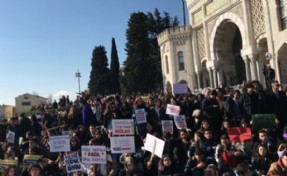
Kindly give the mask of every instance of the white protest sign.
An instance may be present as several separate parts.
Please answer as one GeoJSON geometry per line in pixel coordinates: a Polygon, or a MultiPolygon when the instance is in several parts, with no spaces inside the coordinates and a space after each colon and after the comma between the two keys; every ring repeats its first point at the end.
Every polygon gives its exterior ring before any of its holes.
{"type": "Polygon", "coordinates": [[[162,127],[162,131],[163,133],[168,132],[170,132],[170,134],[173,134],[173,121],[171,120],[163,120],[161,121],[162,127]]]}
{"type": "Polygon", "coordinates": [[[137,124],[147,123],[145,122],[147,122],[146,118],[146,114],[145,109],[141,108],[142,109],[136,109],[135,111],[135,115],[137,124]]]}
{"type": "Polygon", "coordinates": [[[9,131],[8,132],[6,136],[6,140],[11,143],[14,143],[15,139],[15,132],[9,131]]]}
{"type": "Polygon", "coordinates": [[[174,116],[174,121],[177,128],[178,129],[186,129],[187,127],[185,115],[181,115],[177,116],[174,116]]]}
{"type": "Polygon", "coordinates": [[[156,155],[161,158],[163,153],[165,142],[162,140],[148,133],[147,132],[146,140],[144,146],[145,146],[145,150],[150,151],[150,152],[155,154],[156,155]]]}
{"type": "Polygon", "coordinates": [[[72,136],[72,131],[62,131],[62,135],[67,135],[72,136]]]}
{"type": "Polygon", "coordinates": [[[64,160],[66,167],[67,172],[68,174],[71,173],[79,172],[80,171],[81,173],[82,169],[82,165],[81,165],[79,157],[78,152],[74,152],[76,153],[68,154],[64,155],[64,160]]]}
{"type": "Polygon", "coordinates": [[[61,152],[70,151],[70,136],[68,135],[61,135],[59,136],[50,136],[49,139],[50,148],[50,152],[61,152]]]}
{"type": "Polygon", "coordinates": [[[127,136],[123,137],[111,137],[110,142],[111,140],[111,153],[135,153],[135,143],[134,136],[127,136]]]}
{"type": "Polygon", "coordinates": [[[177,84],[173,84],[173,90],[174,94],[184,94],[188,93],[188,85],[187,84],[175,83],[177,84]]]}
{"type": "Polygon", "coordinates": [[[106,164],[106,146],[84,146],[84,144],[81,148],[82,159],[82,163],[86,164],[84,165],[97,164],[106,164]]]}
{"type": "Polygon", "coordinates": [[[112,121],[113,135],[133,135],[134,133],[134,120],[132,119],[113,119],[112,121]]]}
{"type": "Polygon", "coordinates": [[[179,115],[180,111],[180,106],[168,104],[167,103],[166,114],[173,115],[179,115]]]}

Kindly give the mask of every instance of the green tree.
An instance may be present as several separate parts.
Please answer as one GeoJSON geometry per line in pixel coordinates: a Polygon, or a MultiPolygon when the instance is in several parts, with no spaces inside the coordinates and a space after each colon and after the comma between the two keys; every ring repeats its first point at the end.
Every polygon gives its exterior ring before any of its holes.
{"type": "Polygon", "coordinates": [[[152,80],[149,79],[151,78],[150,71],[149,48],[148,34],[147,17],[144,13],[140,12],[131,14],[128,24],[128,28],[126,32],[127,39],[126,48],[127,55],[127,59],[124,63],[124,82],[126,91],[130,93],[133,92],[139,92],[143,93],[147,92],[152,88],[153,84],[152,80]]]}
{"type": "Polygon", "coordinates": [[[93,95],[101,94],[105,94],[109,92],[109,79],[110,71],[108,68],[108,60],[106,55],[106,51],[105,47],[100,45],[100,46],[95,47],[92,54],[92,60],[91,65],[92,69],[90,75],[90,80],[88,84],[88,86],[90,90],[90,94],[93,95]]]}
{"type": "Polygon", "coordinates": [[[178,21],[176,17],[172,19],[168,13],[164,12],[163,18],[157,8],[153,13],[148,12],[147,14],[140,12],[131,14],[130,19],[128,23],[128,28],[126,33],[127,41],[125,49],[127,53],[127,58],[124,64],[124,70],[123,68],[124,76],[122,82],[126,91],[130,93],[131,92],[138,92],[145,93],[161,89],[162,87],[162,76],[161,65],[160,52],[157,40],[157,35],[162,32],[167,28],[172,27],[171,24],[174,26],[178,26],[178,21]]]}
{"type": "Polygon", "coordinates": [[[117,93],[121,94],[119,79],[119,60],[116,45],[115,40],[116,39],[112,38],[111,59],[110,70],[110,93],[114,94],[117,93]]]}

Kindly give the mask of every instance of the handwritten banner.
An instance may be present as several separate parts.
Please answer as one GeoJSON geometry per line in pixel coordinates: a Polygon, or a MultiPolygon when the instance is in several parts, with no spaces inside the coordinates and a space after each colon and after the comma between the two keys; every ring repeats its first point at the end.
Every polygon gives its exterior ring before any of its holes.
{"type": "Polygon", "coordinates": [[[177,128],[178,129],[186,129],[187,127],[185,115],[177,115],[179,116],[174,116],[174,121],[177,128]]]}
{"type": "Polygon", "coordinates": [[[188,93],[188,85],[186,84],[175,83],[177,84],[173,84],[173,88],[174,94],[184,94],[188,93]]]}
{"type": "Polygon", "coordinates": [[[82,146],[81,150],[82,156],[82,163],[90,165],[91,164],[106,164],[106,146],[82,146]]]}
{"type": "Polygon", "coordinates": [[[146,118],[146,114],[145,109],[141,108],[143,109],[136,109],[135,111],[135,115],[137,124],[147,123],[145,122],[147,122],[146,118]]]}
{"type": "Polygon", "coordinates": [[[112,121],[113,135],[134,135],[134,120],[132,119],[113,119],[112,121]]]}
{"type": "Polygon", "coordinates": [[[41,155],[24,155],[23,162],[23,163],[25,166],[29,166],[30,164],[34,164],[38,163],[40,158],[41,158],[41,155]]]}
{"type": "Polygon", "coordinates": [[[7,167],[8,169],[8,166],[12,166],[16,167],[17,163],[17,161],[15,160],[0,160],[0,173],[3,173],[4,172],[7,167]]]}
{"type": "Polygon", "coordinates": [[[66,167],[67,173],[70,174],[68,173],[82,172],[82,168],[78,152],[74,152],[76,153],[68,154],[64,155],[64,160],[66,167]]]}
{"type": "Polygon", "coordinates": [[[263,128],[272,129],[278,128],[277,127],[275,120],[276,116],[275,114],[255,114],[253,115],[252,116],[252,122],[253,120],[252,128],[254,132],[259,130],[263,128]]]}
{"type": "Polygon", "coordinates": [[[111,137],[111,153],[135,153],[135,143],[134,136],[127,136],[123,137],[111,137]]]}
{"type": "Polygon", "coordinates": [[[167,114],[172,115],[176,115],[174,116],[179,115],[180,111],[180,107],[176,105],[167,104],[166,113],[167,114]]]}
{"type": "Polygon", "coordinates": [[[50,136],[49,139],[50,148],[50,152],[63,152],[70,151],[70,136],[68,135],[61,135],[59,136],[50,136]]]}
{"type": "Polygon", "coordinates": [[[161,123],[162,127],[162,131],[163,133],[168,132],[170,132],[170,134],[173,134],[173,121],[171,120],[162,120],[161,123]]]}

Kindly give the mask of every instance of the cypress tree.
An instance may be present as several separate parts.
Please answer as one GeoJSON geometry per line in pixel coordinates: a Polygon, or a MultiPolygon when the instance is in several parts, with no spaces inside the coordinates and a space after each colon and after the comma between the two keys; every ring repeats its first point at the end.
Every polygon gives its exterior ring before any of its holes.
{"type": "Polygon", "coordinates": [[[88,86],[90,90],[90,94],[93,95],[101,94],[105,94],[109,92],[109,77],[110,71],[108,67],[108,60],[106,55],[106,51],[105,47],[100,45],[100,46],[95,47],[92,54],[92,58],[91,67],[92,67],[90,75],[90,80],[88,84],[88,86]]]}
{"type": "Polygon", "coordinates": [[[116,39],[112,38],[111,59],[110,70],[110,93],[114,94],[118,93],[119,94],[121,93],[119,79],[119,60],[116,45],[115,40],[116,39]]]}

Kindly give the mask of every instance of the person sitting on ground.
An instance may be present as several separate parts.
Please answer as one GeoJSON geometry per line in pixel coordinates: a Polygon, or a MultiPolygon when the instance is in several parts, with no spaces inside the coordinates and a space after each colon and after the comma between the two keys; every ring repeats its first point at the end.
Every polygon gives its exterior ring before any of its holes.
{"type": "Polygon", "coordinates": [[[267,174],[267,176],[271,176],[280,175],[280,176],[282,175],[286,176],[287,174],[287,151],[285,151],[282,153],[282,157],[277,160],[277,162],[272,163],[267,174]]]}

